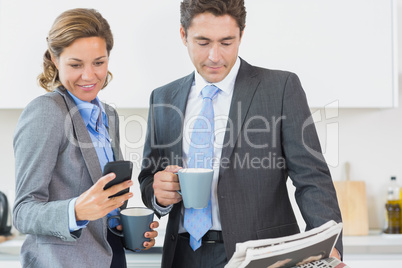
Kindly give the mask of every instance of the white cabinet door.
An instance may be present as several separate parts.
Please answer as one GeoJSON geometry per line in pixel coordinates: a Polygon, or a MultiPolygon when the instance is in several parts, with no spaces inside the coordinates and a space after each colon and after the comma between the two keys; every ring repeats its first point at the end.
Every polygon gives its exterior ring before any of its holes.
{"type": "Polygon", "coordinates": [[[395,268],[402,267],[402,261],[385,260],[381,261],[380,260],[376,261],[370,260],[363,260],[357,261],[359,260],[355,260],[353,261],[349,261],[345,262],[349,267],[354,268],[376,268],[380,267],[395,268]]]}
{"type": "Polygon", "coordinates": [[[322,0],[286,0],[256,1],[246,1],[248,15],[245,33],[240,55],[254,64],[274,69],[290,70],[299,75],[311,107],[322,107],[337,101],[340,107],[393,107],[397,105],[398,83],[396,34],[396,4],[391,0],[338,0],[334,1],[322,0]]]}
{"type": "Polygon", "coordinates": [[[402,258],[400,255],[399,258],[396,254],[390,255],[384,255],[380,254],[376,255],[377,254],[372,254],[370,255],[357,255],[355,256],[351,255],[349,256],[345,255],[344,260],[345,264],[352,268],[376,268],[380,267],[389,268],[397,268],[402,267],[402,258]]]}
{"type": "MultiPolygon", "coordinates": [[[[239,55],[252,64],[274,69],[283,69],[298,73],[307,95],[311,107],[322,107],[339,100],[339,107],[393,107],[397,105],[396,32],[394,0],[246,0],[247,16],[246,27],[240,50],[239,55]]],[[[151,90],[189,73],[194,69],[179,36],[179,0],[156,0],[140,1],[122,0],[117,3],[104,0],[85,0],[56,1],[40,0],[33,1],[23,0],[0,0],[0,108],[22,108],[35,97],[44,93],[36,84],[36,77],[41,72],[42,56],[46,48],[46,36],[55,18],[64,10],[77,7],[90,7],[99,10],[110,23],[115,39],[115,45],[111,53],[109,69],[114,75],[114,79],[100,95],[101,99],[120,108],[146,108],[151,90]]]]}

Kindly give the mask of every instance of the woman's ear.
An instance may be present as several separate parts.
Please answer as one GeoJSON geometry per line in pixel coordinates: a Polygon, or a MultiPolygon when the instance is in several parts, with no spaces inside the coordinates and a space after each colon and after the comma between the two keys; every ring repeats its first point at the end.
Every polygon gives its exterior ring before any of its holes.
{"type": "Polygon", "coordinates": [[[51,58],[51,60],[56,67],[58,69],[59,69],[58,65],[58,61],[51,52],[50,54],[51,58]]]}

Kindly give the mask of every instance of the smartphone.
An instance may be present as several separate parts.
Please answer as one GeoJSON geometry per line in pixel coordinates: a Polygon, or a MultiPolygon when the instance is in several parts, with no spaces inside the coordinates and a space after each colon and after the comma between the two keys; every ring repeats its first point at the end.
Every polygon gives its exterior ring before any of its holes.
{"type": "MultiPolygon", "coordinates": [[[[108,162],[105,166],[103,172],[103,176],[113,172],[117,175],[116,176],[113,180],[106,184],[104,188],[105,190],[113,186],[114,185],[121,183],[127,180],[131,180],[132,175],[133,163],[130,161],[118,160],[120,161],[108,162]]],[[[127,188],[109,197],[110,198],[122,195],[129,192],[129,188],[127,188]]],[[[121,208],[125,208],[127,205],[127,201],[126,201],[121,208]]]]}

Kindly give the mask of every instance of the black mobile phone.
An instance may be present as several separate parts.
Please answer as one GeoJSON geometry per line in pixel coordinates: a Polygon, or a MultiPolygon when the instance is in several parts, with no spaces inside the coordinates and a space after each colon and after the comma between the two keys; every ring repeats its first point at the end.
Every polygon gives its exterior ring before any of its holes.
{"type": "MultiPolygon", "coordinates": [[[[105,166],[103,172],[103,176],[113,172],[117,175],[116,176],[113,180],[106,184],[104,188],[105,190],[113,186],[114,185],[118,184],[127,180],[131,180],[132,175],[133,163],[130,161],[118,160],[120,161],[108,162],[105,166]]],[[[109,197],[110,198],[122,195],[129,192],[129,188],[127,188],[109,197]]],[[[125,208],[127,205],[127,201],[126,201],[121,208],[125,208]]]]}

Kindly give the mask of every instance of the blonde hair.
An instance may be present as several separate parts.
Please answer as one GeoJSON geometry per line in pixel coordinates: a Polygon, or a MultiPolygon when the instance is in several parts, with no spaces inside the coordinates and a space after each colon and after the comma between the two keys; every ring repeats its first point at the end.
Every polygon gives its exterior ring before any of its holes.
{"type": "MultiPolygon", "coordinates": [[[[62,52],[76,40],[80,38],[91,37],[99,37],[104,39],[106,43],[106,49],[109,56],[113,46],[113,36],[108,22],[104,19],[100,13],[93,9],[76,8],[78,9],[67,10],[57,17],[50,30],[47,39],[48,48],[44,54],[43,59],[43,72],[38,77],[38,82],[41,87],[50,92],[61,85],[57,69],[51,58],[52,55],[58,59],[62,52]]],[[[113,77],[109,70],[105,83],[101,89],[105,88],[113,77]]]]}

